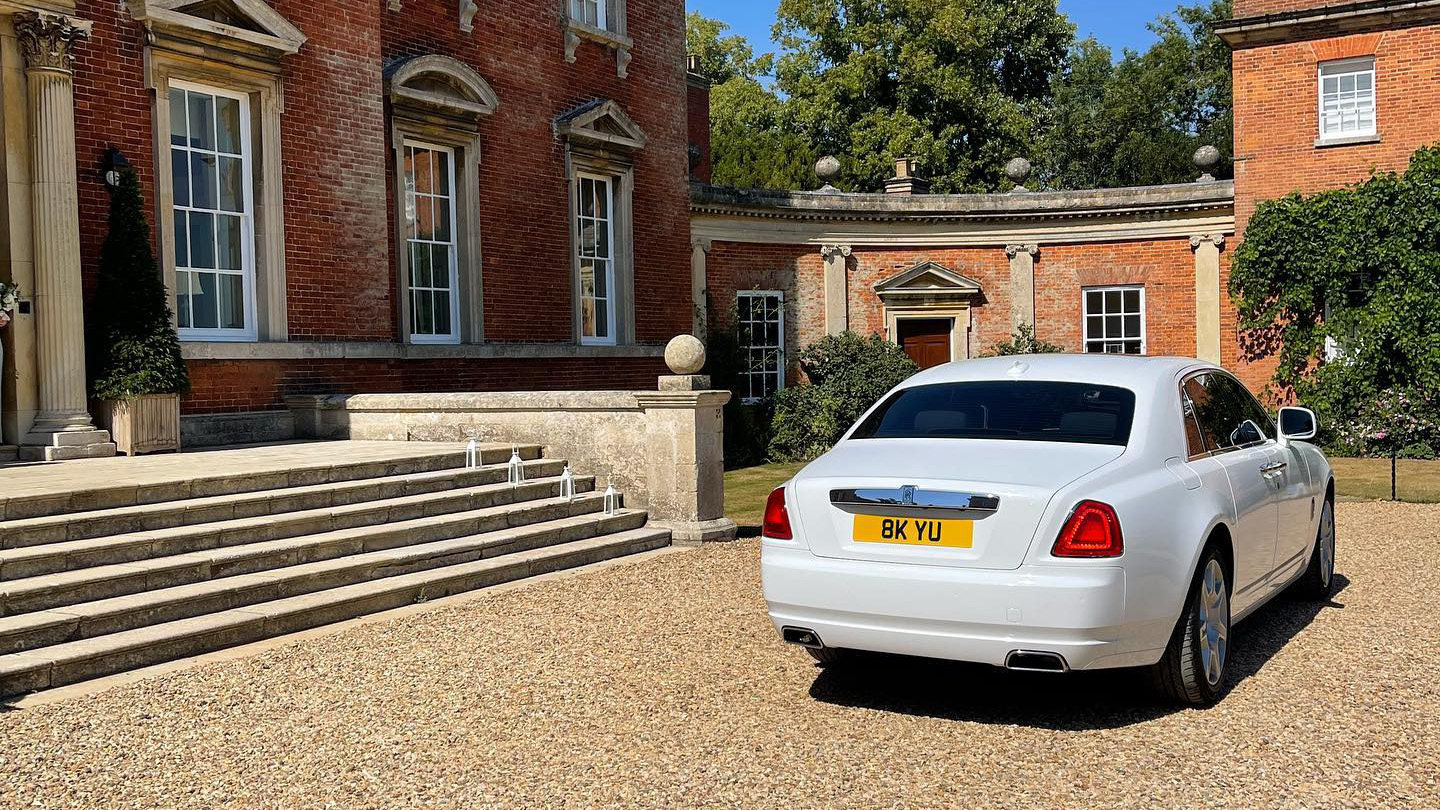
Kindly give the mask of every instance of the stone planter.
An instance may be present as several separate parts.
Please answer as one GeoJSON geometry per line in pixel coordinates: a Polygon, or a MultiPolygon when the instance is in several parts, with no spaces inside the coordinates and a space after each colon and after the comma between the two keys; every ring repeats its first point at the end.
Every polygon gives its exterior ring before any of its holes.
{"type": "Polygon", "coordinates": [[[101,400],[96,402],[96,411],[101,428],[109,430],[118,450],[130,456],[161,451],[180,451],[180,419],[179,396],[175,394],[161,394],[118,400],[101,400]]]}

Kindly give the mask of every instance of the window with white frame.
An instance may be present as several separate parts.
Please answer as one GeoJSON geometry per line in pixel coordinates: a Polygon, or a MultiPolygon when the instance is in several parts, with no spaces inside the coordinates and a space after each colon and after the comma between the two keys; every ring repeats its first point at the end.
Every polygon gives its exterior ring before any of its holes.
{"type": "Polygon", "coordinates": [[[607,0],[569,0],[571,17],[576,20],[599,29],[607,29],[607,0]]]}
{"type": "Polygon", "coordinates": [[[1375,59],[1363,58],[1321,63],[1319,67],[1319,132],[1321,140],[1369,136],[1376,134],[1376,78],[1375,59]]]}
{"type": "Polygon", "coordinates": [[[1083,293],[1085,351],[1089,353],[1143,354],[1146,350],[1144,288],[1136,286],[1118,287],[1086,288],[1083,293]]]}
{"type": "Polygon", "coordinates": [[[169,93],[176,316],[181,338],[203,340],[256,340],[254,236],[249,105],[245,95],[201,86],[171,82],[169,93]]]}
{"type": "Polygon", "coordinates": [[[576,234],[578,281],[581,309],[581,342],[587,344],[612,344],[616,343],[615,306],[614,178],[579,173],[576,177],[576,234]]]}
{"type": "Polygon", "coordinates": [[[414,141],[406,141],[404,147],[405,231],[407,247],[410,337],[412,343],[458,343],[460,339],[456,216],[455,153],[452,149],[414,141]]]}
{"type": "Polygon", "coordinates": [[[739,343],[745,364],[740,384],[742,400],[753,402],[772,395],[784,387],[784,294],[777,291],[745,291],[737,294],[737,319],[739,343]]]}

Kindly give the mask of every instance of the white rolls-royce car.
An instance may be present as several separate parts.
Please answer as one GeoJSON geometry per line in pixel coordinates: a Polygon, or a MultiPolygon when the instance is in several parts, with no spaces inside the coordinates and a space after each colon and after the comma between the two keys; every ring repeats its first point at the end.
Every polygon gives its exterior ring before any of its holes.
{"type": "Polygon", "coordinates": [[[840,664],[855,650],[924,656],[1051,672],[1121,667],[1152,666],[1157,686],[1179,701],[1200,705],[1217,699],[1225,682],[1232,625],[1287,588],[1317,600],[1331,593],[1335,542],[1332,466],[1315,446],[1316,416],[1305,408],[1282,408],[1277,424],[1240,382],[1220,368],[1193,359],[1104,355],[1027,355],[950,363],[919,373],[892,391],[861,418],[835,447],[770,495],[761,538],[764,592],[774,625],[785,641],[806,647],[824,665],[840,664]]]}

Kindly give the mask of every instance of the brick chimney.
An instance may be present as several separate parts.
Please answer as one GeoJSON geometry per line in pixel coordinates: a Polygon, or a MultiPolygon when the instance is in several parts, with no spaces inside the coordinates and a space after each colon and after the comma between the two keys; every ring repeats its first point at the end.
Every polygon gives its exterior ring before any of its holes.
{"type": "Polygon", "coordinates": [[[914,158],[904,157],[895,160],[895,176],[885,181],[885,193],[892,195],[906,195],[923,194],[929,192],[929,185],[917,176],[918,163],[914,158]]]}
{"type": "Polygon", "coordinates": [[[689,168],[691,180],[709,184],[711,178],[711,158],[709,108],[710,84],[699,72],[699,57],[691,54],[687,59],[687,117],[689,168]]]}

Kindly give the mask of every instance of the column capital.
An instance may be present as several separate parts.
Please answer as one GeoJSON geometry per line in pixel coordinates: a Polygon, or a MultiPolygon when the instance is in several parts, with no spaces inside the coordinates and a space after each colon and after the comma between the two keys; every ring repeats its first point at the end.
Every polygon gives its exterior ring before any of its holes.
{"type": "Polygon", "coordinates": [[[1190,236],[1190,245],[1192,249],[1197,249],[1203,244],[1211,244],[1215,245],[1217,249],[1223,250],[1226,240],[1225,234],[1202,234],[1190,236]]]}
{"type": "Polygon", "coordinates": [[[848,245],[821,245],[820,252],[823,259],[827,261],[831,260],[836,255],[847,258],[852,255],[852,247],[848,245]]]}
{"type": "Polygon", "coordinates": [[[691,241],[692,251],[697,248],[705,253],[709,253],[712,249],[713,245],[713,240],[708,238],[692,236],[691,241]]]}
{"type": "Polygon", "coordinates": [[[24,57],[27,70],[44,70],[72,72],[75,43],[90,38],[92,23],[68,16],[36,11],[23,11],[14,14],[14,25],[20,49],[24,57]]]}
{"type": "Polygon", "coordinates": [[[1006,246],[1005,250],[1007,257],[1013,259],[1022,252],[1029,254],[1032,258],[1039,254],[1039,245],[1033,244],[1011,244],[1006,246]]]}

